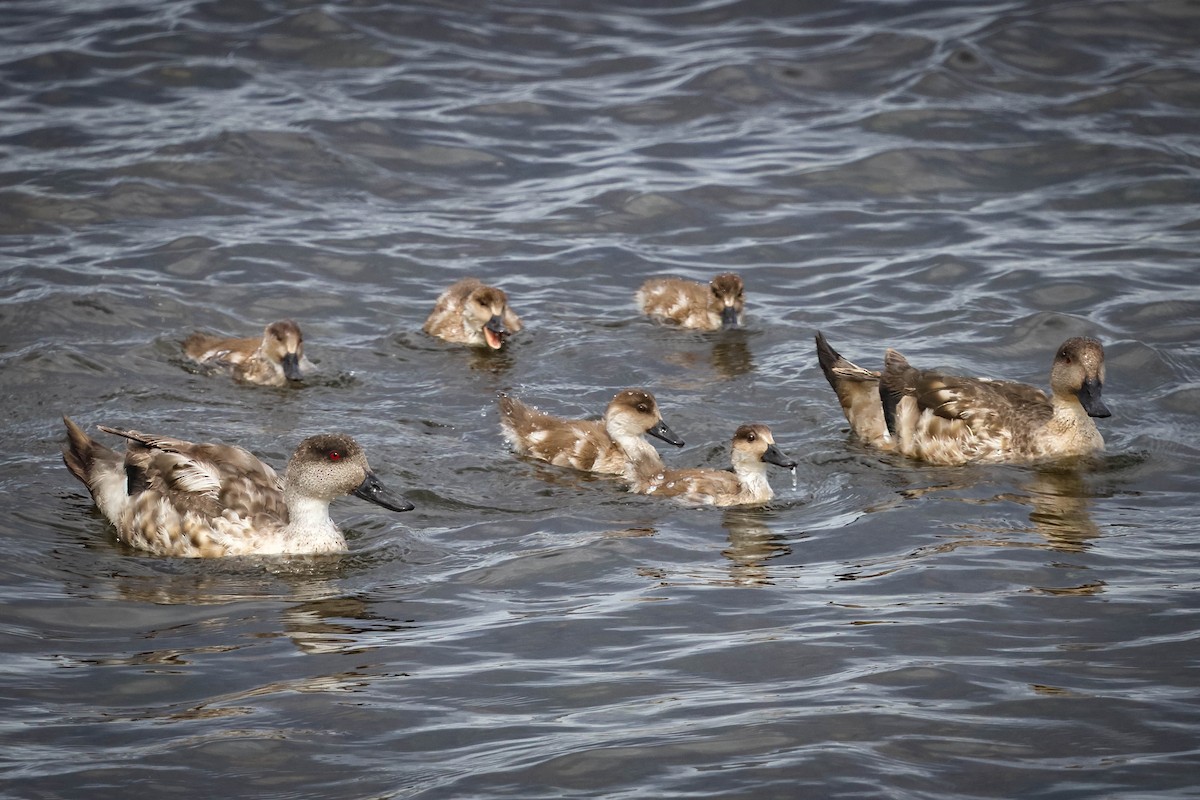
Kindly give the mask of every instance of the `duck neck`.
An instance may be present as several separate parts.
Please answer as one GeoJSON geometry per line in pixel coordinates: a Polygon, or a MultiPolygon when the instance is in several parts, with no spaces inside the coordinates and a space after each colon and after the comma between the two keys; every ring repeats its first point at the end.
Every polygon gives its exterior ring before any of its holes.
{"type": "MultiPolygon", "coordinates": [[[[1103,439],[1095,423],[1075,396],[1055,393],[1051,399],[1053,415],[1046,426],[1060,439],[1072,441],[1077,445],[1067,451],[1088,452],[1104,448],[1103,439]]],[[[1064,455],[1070,452],[1064,451],[1064,455]]]]}
{"type": "Polygon", "coordinates": [[[766,465],[760,460],[739,460],[734,462],[733,466],[741,487],[741,491],[746,498],[745,502],[763,502],[771,499],[774,495],[766,474],[766,465]]]}
{"type": "Polygon", "coordinates": [[[624,476],[630,480],[637,480],[639,477],[658,472],[664,469],[664,465],[656,449],[640,435],[622,434],[613,438],[625,455],[624,476]]]}
{"type": "Polygon", "coordinates": [[[638,436],[631,446],[622,446],[625,457],[623,476],[633,487],[635,491],[641,491],[640,487],[646,487],[660,480],[665,469],[664,465],[656,449],[638,436]]]}
{"type": "Polygon", "coordinates": [[[329,501],[304,495],[285,487],[285,501],[288,511],[288,523],[285,529],[285,534],[289,540],[289,547],[299,552],[331,552],[345,549],[345,539],[329,515],[329,501]]]}

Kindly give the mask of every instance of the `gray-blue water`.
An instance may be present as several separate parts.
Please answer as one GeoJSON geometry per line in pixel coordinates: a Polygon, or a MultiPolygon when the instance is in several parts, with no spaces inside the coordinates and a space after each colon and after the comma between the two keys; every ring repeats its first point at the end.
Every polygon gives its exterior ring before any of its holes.
{"type": "Polygon", "coordinates": [[[1200,478],[1200,6],[1193,2],[919,2],[443,3],[13,0],[0,10],[0,497],[0,794],[7,798],[171,796],[306,798],[1155,798],[1195,796],[1200,764],[1198,525],[1200,478]],[[351,538],[349,556],[299,563],[157,559],[123,548],[59,459],[64,411],[79,421],[244,445],[280,468],[300,437],[326,429],[355,434],[382,478],[418,506],[402,516],[348,498],[332,508],[351,538]],[[1108,347],[1106,457],[1089,466],[929,468],[873,453],[853,442],[812,352],[817,328],[847,357],[871,367],[894,345],[916,363],[1045,384],[1053,351],[1067,335],[1093,334],[1108,347]],[[764,509],[687,509],[511,455],[499,435],[493,394],[507,389],[557,414],[594,415],[623,386],[650,388],[687,447],[663,453],[671,465],[724,467],[736,425],[764,421],[800,470],[772,472],[777,498],[764,509]],[[186,369],[178,343],[197,328],[246,335],[279,317],[296,318],[322,374],[296,390],[253,389],[186,369]],[[729,269],[747,280],[749,329],[724,336],[679,332],[640,319],[631,297],[644,278],[669,272],[703,280],[729,269]],[[503,354],[481,355],[427,338],[419,329],[440,289],[467,274],[503,287],[528,326],[503,354]]]}

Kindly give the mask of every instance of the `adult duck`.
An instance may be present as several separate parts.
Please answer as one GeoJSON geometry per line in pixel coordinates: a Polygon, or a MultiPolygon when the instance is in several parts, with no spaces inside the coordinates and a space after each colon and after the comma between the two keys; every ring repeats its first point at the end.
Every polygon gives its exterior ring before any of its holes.
{"type": "Polygon", "coordinates": [[[118,539],[132,547],[163,556],[202,557],[336,553],[346,550],[345,537],[329,517],[329,503],[349,493],[393,511],[410,511],[414,506],[389,492],[371,470],[361,447],[349,435],[323,434],[304,439],[289,460],[284,478],[241,446],[199,443],[103,426],[99,429],[127,439],[123,455],[101,444],[64,416],[69,441],[63,451],[64,464],[88,489],[101,513],[116,527],[118,539]]]}
{"type": "Polygon", "coordinates": [[[1012,381],[960,376],[939,370],[917,369],[893,348],[886,351],[883,372],[872,372],[845,359],[817,332],[816,343],[819,365],[838,397],[853,432],[866,443],[934,464],[953,465],[974,462],[1020,462],[1086,455],[1104,450],[1104,441],[1093,420],[1111,415],[1101,396],[1105,373],[1103,345],[1094,338],[1071,337],[1057,349],[1051,368],[1049,395],[1037,387],[1012,381]]]}

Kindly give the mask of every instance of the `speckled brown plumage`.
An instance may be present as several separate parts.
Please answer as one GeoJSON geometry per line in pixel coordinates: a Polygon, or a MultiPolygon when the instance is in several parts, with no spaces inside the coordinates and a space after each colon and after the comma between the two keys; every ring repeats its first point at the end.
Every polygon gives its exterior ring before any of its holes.
{"type": "Polygon", "coordinates": [[[607,474],[625,474],[633,465],[646,464],[661,467],[662,462],[656,450],[642,436],[649,434],[678,446],[683,444],[663,420],[655,399],[650,393],[638,388],[620,391],[607,406],[603,421],[563,419],[537,410],[506,394],[502,394],[498,401],[502,430],[506,439],[516,452],[560,466],[607,474]]]}
{"type": "Polygon", "coordinates": [[[1024,461],[1083,455],[1103,450],[1105,444],[1092,418],[1110,416],[1100,396],[1105,375],[1103,346],[1097,340],[1080,336],[1066,340],[1056,352],[1050,375],[1051,394],[1019,382],[958,376],[940,371],[915,369],[898,351],[887,350],[882,373],[872,373],[842,358],[819,332],[816,337],[819,364],[838,396],[853,432],[867,443],[935,464],[1024,461]]]}
{"type": "Polygon", "coordinates": [[[771,430],[763,424],[745,424],[738,428],[731,441],[731,456],[732,472],[708,469],[674,469],[655,472],[640,469],[630,489],[639,493],[672,498],[689,504],[723,506],[766,503],[773,498],[774,493],[767,479],[765,465],[769,463],[791,469],[797,464],[776,448],[771,430]]]}
{"type": "Polygon", "coordinates": [[[410,503],[389,495],[372,472],[359,445],[347,435],[323,434],[305,439],[293,454],[283,481],[271,467],[240,447],[199,443],[101,426],[101,430],[127,439],[126,453],[120,454],[92,439],[69,418],[64,417],[69,441],[62,454],[67,468],[87,487],[101,512],[115,525],[119,539],[133,547],[160,555],[198,557],[264,554],[276,555],[338,552],[346,549],[344,538],[327,514],[330,500],[351,493],[392,510],[409,510],[410,503]]]}
{"type": "Polygon", "coordinates": [[[519,332],[522,328],[521,320],[509,306],[507,296],[503,290],[483,284],[476,278],[465,278],[452,285],[441,294],[423,326],[424,332],[446,341],[500,350],[508,336],[519,332]]]}
{"type": "Polygon", "coordinates": [[[300,381],[314,366],[304,357],[303,338],[298,325],[290,320],[281,320],[267,325],[261,338],[227,338],[200,332],[193,333],[183,343],[183,352],[190,359],[202,365],[226,371],[239,381],[261,385],[282,386],[292,381],[300,381]]]}
{"type": "Polygon", "coordinates": [[[744,309],[744,283],[736,273],[724,273],[714,278],[708,285],[679,278],[656,278],[647,280],[635,294],[635,301],[642,312],[662,321],[672,323],[684,328],[711,331],[743,324],[744,309]]]}

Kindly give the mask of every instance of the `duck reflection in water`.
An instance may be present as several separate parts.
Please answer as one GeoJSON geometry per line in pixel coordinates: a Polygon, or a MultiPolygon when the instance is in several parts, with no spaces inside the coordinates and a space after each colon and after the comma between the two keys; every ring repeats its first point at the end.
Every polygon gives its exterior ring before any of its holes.
{"type": "Polygon", "coordinates": [[[335,653],[352,654],[377,649],[385,637],[390,644],[403,639],[403,632],[416,630],[421,626],[412,620],[399,620],[381,616],[376,605],[360,598],[341,595],[325,597],[291,605],[283,611],[284,632],[301,652],[312,655],[335,653]]]}
{"type": "Polygon", "coordinates": [[[713,342],[710,354],[710,363],[714,371],[726,380],[731,380],[754,371],[755,365],[749,343],[750,332],[743,328],[738,328],[725,331],[713,342]]]}
{"type": "MultiPolygon", "coordinates": [[[[1062,552],[1083,552],[1102,533],[1089,514],[1090,499],[1094,496],[1085,479],[1085,468],[1095,460],[1090,458],[1073,458],[1034,466],[1018,482],[1017,490],[998,493],[988,498],[976,499],[946,497],[976,504],[1011,502],[1029,506],[1029,531],[1037,533],[1044,539],[1043,547],[1062,552]]],[[[964,493],[994,477],[991,473],[984,474],[972,472],[956,475],[954,480],[931,486],[902,490],[901,495],[910,498],[922,498],[953,493],[964,493]]],[[[953,550],[961,546],[977,546],[988,543],[973,536],[943,543],[932,549],[939,552],[953,550]]],[[[998,534],[1013,533],[1011,526],[997,527],[976,521],[967,526],[971,531],[998,534]]],[[[1013,541],[996,539],[995,545],[1012,547],[1013,541]]]]}
{"type": "Polygon", "coordinates": [[[1100,529],[1091,517],[1089,509],[1092,493],[1079,469],[1063,465],[1042,465],[1033,470],[1030,479],[1022,487],[1029,493],[1025,496],[1013,496],[1014,501],[1027,503],[1031,506],[1030,519],[1037,532],[1045,538],[1049,547],[1062,552],[1080,552],[1089,548],[1092,541],[1100,537],[1100,529]]]}
{"type": "Polygon", "coordinates": [[[744,586],[759,586],[772,585],[774,581],[767,562],[773,559],[790,554],[792,550],[786,538],[770,529],[764,520],[766,513],[759,509],[731,508],[723,512],[722,526],[727,530],[729,543],[722,553],[730,562],[729,575],[734,584],[744,586]]]}
{"type": "Polygon", "coordinates": [[[476,347],[468,348],[465,354],[468,362],[468,366],[471,370],[492,375],[502,375],[506,373],[514,366],[515,362],[510,345],[500,350],[494,350],[476,347]]]}
{"type": "MultiPolygon", "coordinates": [[[[660,356],[662,361],[689,370],[711,369],[716,379],[729,381],[753,372],[755,365],[749,338],[758,333],[741,328],[736,328],[713,333],[696,334],[671,338],[670,342],[663,342],[664,346],[672,349],[660,356]]],[[[711,380],[706,375],[705,380],[711,380]]]]}

